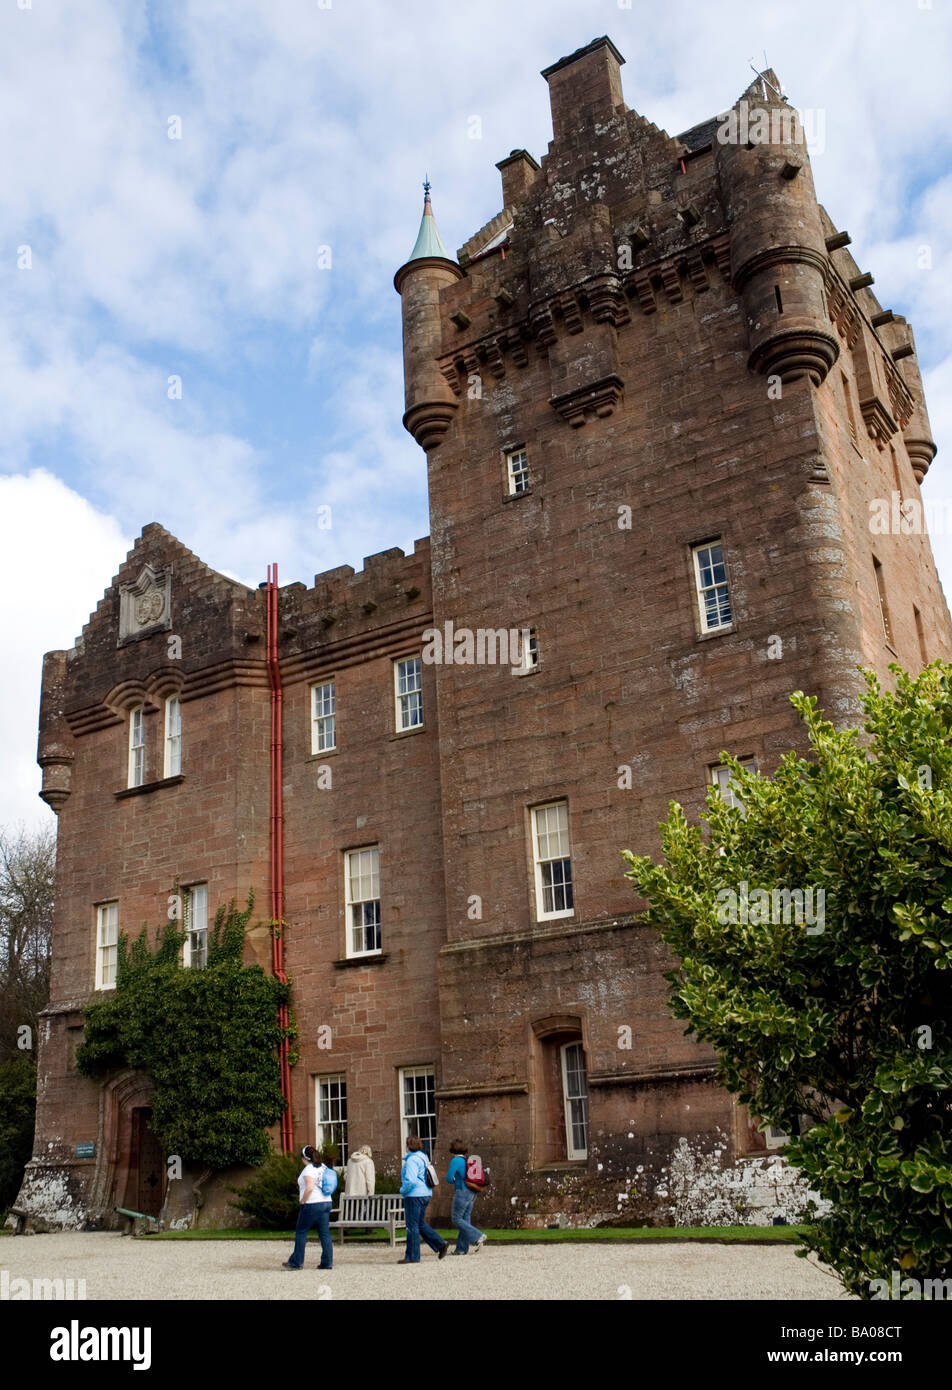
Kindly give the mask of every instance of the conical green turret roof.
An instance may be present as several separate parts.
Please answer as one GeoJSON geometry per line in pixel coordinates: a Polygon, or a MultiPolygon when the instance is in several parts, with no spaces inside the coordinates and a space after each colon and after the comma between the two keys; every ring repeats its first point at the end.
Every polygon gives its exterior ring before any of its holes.
{"type": "Polygon", "coordinates": [[[454,260],[443,243],[433,214],[430,196],[430,186],[428,181],[424,183],[425,196],[423,213],[417,239],[407,263],[420,259],[432,257],[454,260]]]}

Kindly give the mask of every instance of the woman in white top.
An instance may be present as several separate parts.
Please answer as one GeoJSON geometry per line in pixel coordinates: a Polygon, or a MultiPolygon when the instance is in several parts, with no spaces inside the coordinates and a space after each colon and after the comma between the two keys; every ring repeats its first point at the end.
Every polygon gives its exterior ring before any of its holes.
{"type": "Polygon", "coordinates": [[[290,1269],[302,1269],[308,1233],[312,1226],[317,1225],[321,1243],[322,1255],[320,1269],[327,1270],[333,1266],[333,1247],[329,1226],[331,1195],[325,1193],[325,1174],[328,1170],[312,1146],[305,1146],[301,1153],[305,1163],[298,1178],[299,1206],[294,1249],[290,1258],[284,1263],[284,1267],[290,1269]]]}

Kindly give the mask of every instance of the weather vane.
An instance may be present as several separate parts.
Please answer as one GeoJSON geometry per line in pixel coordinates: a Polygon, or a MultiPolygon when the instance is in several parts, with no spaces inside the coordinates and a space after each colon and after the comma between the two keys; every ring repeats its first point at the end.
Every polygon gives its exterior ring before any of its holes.
{"type": "MultiPolygon", "coordinates": [[[[766,88],[769,87],[781,100],[786,101],[786,96],[780,91],[770,82],[766,78],[763,71],[758,70],[751,59],[748,64],[765,87],[764,96],[766,96],[766,88]]],[[[769,65],[767,59],[766,51],[763,52],[765,71],[769,65]]]]}

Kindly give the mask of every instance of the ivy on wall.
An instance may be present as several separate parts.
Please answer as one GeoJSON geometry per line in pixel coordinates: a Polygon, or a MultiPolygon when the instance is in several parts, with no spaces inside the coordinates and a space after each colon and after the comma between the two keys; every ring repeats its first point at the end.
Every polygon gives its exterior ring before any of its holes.
{"type": "Polygon", "coordinates": [[[289,988],[242,958],[245,932],[253,910],[253,892],[241,911],[234,902],[219,908],[208,935],[207,966],[202,969],[184,967],[180,961],[186,933],[172,921],[157,930],[154,948],[149,945],[145,928],[132,943],[124,933],[120,937],[115,995],[86,1009],[84,1040],[77,1051],[78,1070],[93,1079],[123,1067],[146,1072],[154,1082],[152,1129],[168,1153],[215,1168],[262,1162],[271,1150],[266,1128],[280,1118],[285,1105],[280,1088],[278,1007],[289,998],[289,988]]]}

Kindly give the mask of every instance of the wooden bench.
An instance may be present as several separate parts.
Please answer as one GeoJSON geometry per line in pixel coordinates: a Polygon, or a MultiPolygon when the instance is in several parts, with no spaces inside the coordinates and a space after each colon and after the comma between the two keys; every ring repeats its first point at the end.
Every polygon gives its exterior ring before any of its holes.
{"type": "Polygon", "coordinates": [[[7,1214],[6,1224],[10,1226],[12,1221],[12,1227],[14,1234],[18,1235],[23,1233],[29,1214],[27,1211],[16,1207],[11,1207],[7,1214]]]}
{"type": "Polygon", "coordinates": [[[149,1231],[158,1230],[159,1226],[158,1220],[153,1216],[132,1210],[116,1207],[115,1211],[123,1218],[123,1235],[136,1234],[136,1226],[138,1221],[148,1223],[145,1229],[149,1231]]]}
{"type": "Polygon", "coordinates": [[[352,1195],[343,1194],[340,1198],[340,1206],[337,1218],[329,1223],[331,1227],[340,1229],[340,1238],[343,1245],[344,1231],[346,1227],[384,1227],[389,1233],[391,1247],[396,1246],[396,1231],[398,1227],[405,1228],[404,1198],[398,1194],[352,1195]]]}

